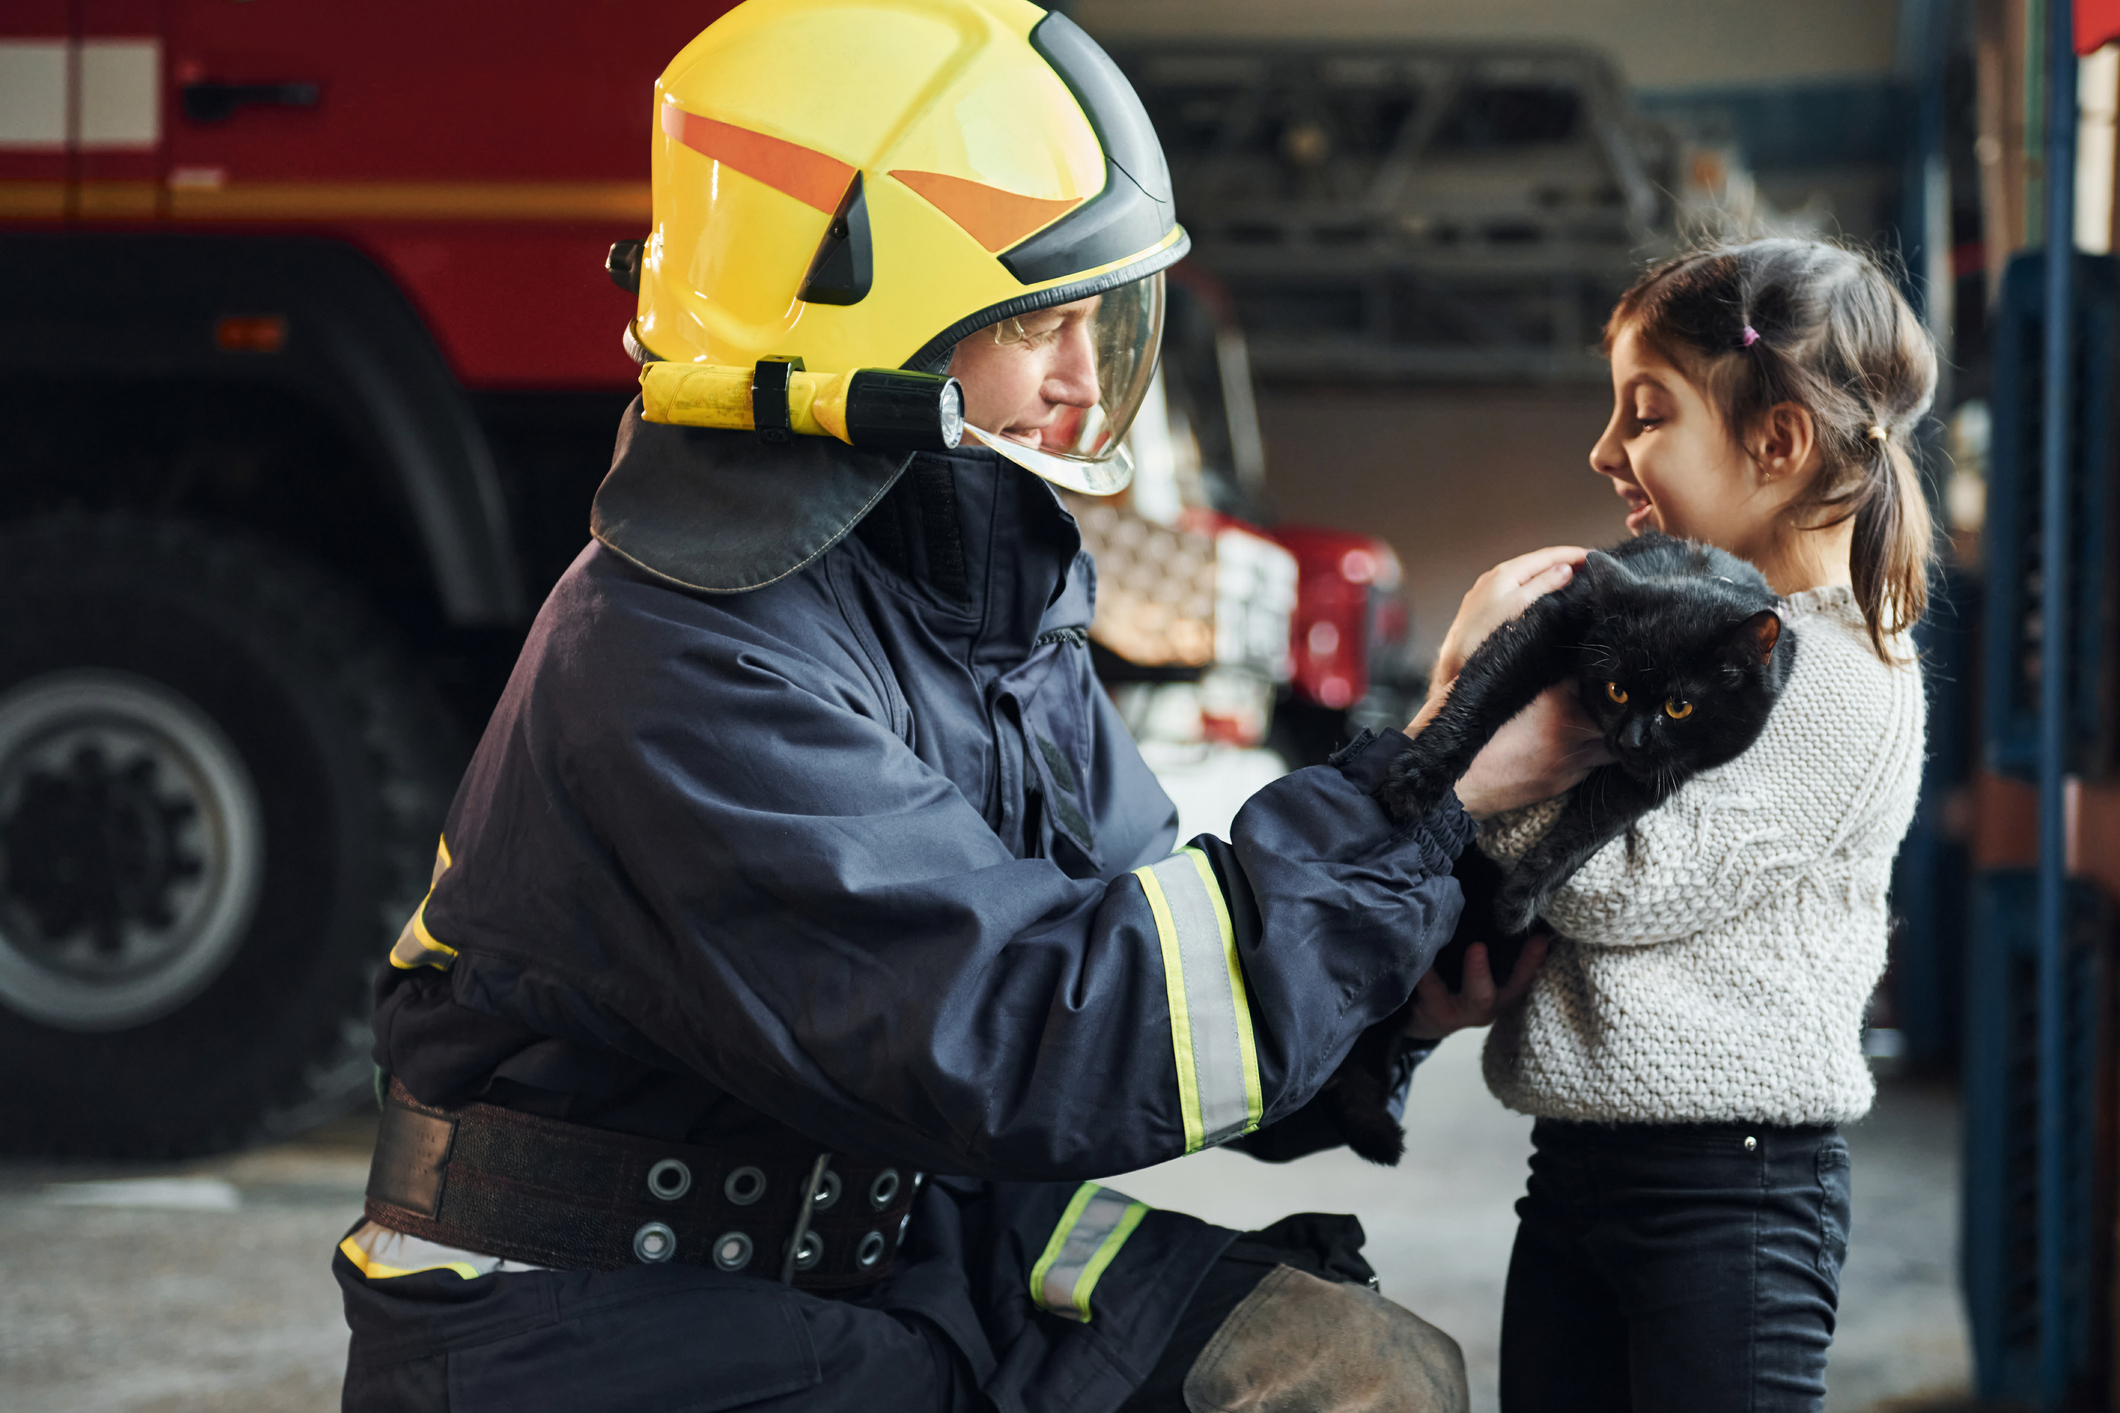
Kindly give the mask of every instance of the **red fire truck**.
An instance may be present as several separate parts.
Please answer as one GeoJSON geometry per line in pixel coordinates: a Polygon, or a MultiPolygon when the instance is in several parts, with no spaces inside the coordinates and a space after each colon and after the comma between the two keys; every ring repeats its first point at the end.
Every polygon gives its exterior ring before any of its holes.
{"type": "MultiPolygon", "coordinates": [[[[606,249],[647,226],[650,85],[670,55],[729,6],[719,0],[536,7],[384,0],[12,0],[0,13],[0,1067],[0,1145],[19,1151],[151,1155],[206,1150],[304,1127],[368,1085],[367,986],[379,957],[424,890],[441,812],[539,598],[584,542],[587,508],[637,373],[619,343],[633,301],[603,271],[606,249]]],[[[1296,674],[1366,630],[1352,617],[1331,641],[1299,610],[1296,674]]],[[[1344,708],[1363,688],[1338,674],[1326,705],[1344,708]]]]}

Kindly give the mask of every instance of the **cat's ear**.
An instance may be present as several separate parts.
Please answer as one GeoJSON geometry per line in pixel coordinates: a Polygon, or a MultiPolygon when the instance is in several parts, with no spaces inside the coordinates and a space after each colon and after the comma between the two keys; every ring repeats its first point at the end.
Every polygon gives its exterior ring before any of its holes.
{"type": "Polygon", "coordinates": [[[1783,623],[1778,610],[1770,608],[1751,615],[1734,626],[1729,641],[1734,650],[1753,663],[1764,665],[1770,661],[1783,629],[1783,623]]]}
{"type": "Polygon", "coordinates": [[[1590,550],[1586,556],[1583,566],[1583,575],[1595,587],[1603,589],[1625,581],[1630,577],[1624,565],[1613,556],[1603,550],[1590,550]]]}

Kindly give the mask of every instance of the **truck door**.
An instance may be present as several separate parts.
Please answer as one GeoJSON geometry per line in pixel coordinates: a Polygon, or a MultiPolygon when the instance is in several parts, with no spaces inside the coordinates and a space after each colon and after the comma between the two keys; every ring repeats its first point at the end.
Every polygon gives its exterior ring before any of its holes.
{"type": "Polygon", "coordinates": [[[228,4],[225,0],[166,0],[174,103],[168,155],[168,208],[179,225],[334,235],[362,249],[410,296],[460,381],[469,388],[623,389],[636,374],[618,343],[629,310],[601,269],[609,244],[646,233],[652,83],[671,56],[726,7],[726,3],[623,5],[607,0],[526,11],[491,0],[228,4]]]}

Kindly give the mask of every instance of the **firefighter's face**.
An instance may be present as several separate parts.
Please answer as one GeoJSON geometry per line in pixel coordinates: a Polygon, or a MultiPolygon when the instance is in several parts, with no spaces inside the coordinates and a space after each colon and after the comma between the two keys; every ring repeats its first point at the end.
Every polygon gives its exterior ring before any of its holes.
{"type": "Polygon", "coordinates": [[[1095,343],[1096,313],[1102,296],[1094,296],[1009,319],[969,335],[959,343],[948,371],[963,385],[967,423],[1035,448],[1061,452],[1073,443],[1084,411],[1097,405],[1100,393],[1095,343]]]}

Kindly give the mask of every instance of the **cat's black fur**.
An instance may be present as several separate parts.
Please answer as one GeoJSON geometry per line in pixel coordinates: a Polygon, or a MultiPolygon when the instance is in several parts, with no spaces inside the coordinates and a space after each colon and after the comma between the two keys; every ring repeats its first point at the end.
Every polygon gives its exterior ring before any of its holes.
{"type": "MultiPolygon", "coordinates": [[[[1775,594],[1757,568],[1720,549],[1651,532],[1604,552],[1593,552],[1569,585],[1536,601],[1520,617],[1494,631],[1468,659],[1437,716],[1396,762],[1378,797],[1398,819],[1418,819],[1438,804],[1500,727],[1548,687],[1569,680],[1617,758],[1575,787],[1546,835],[1506,874],[1476,849],[1467,849],[1456,871],[1467,896],[1456,933],[1434,964],[1453,990],[1460,988],[1465,947],[1486,941],[1496,986],[1505,983],[1534,921],[1559,886],[1593,855],[1702,770],[1731,761],[1758,739],[1792,669],[1797,642],[1782,630],[1775,594]]],[[[1384,1108],[1390,1065],[1408,1010],[1367,1032],[1319,1098],[1351,1148],[1375,1163],[1395,1164],[1403,1151],[1403,1134],[1384,1108]]]]}

